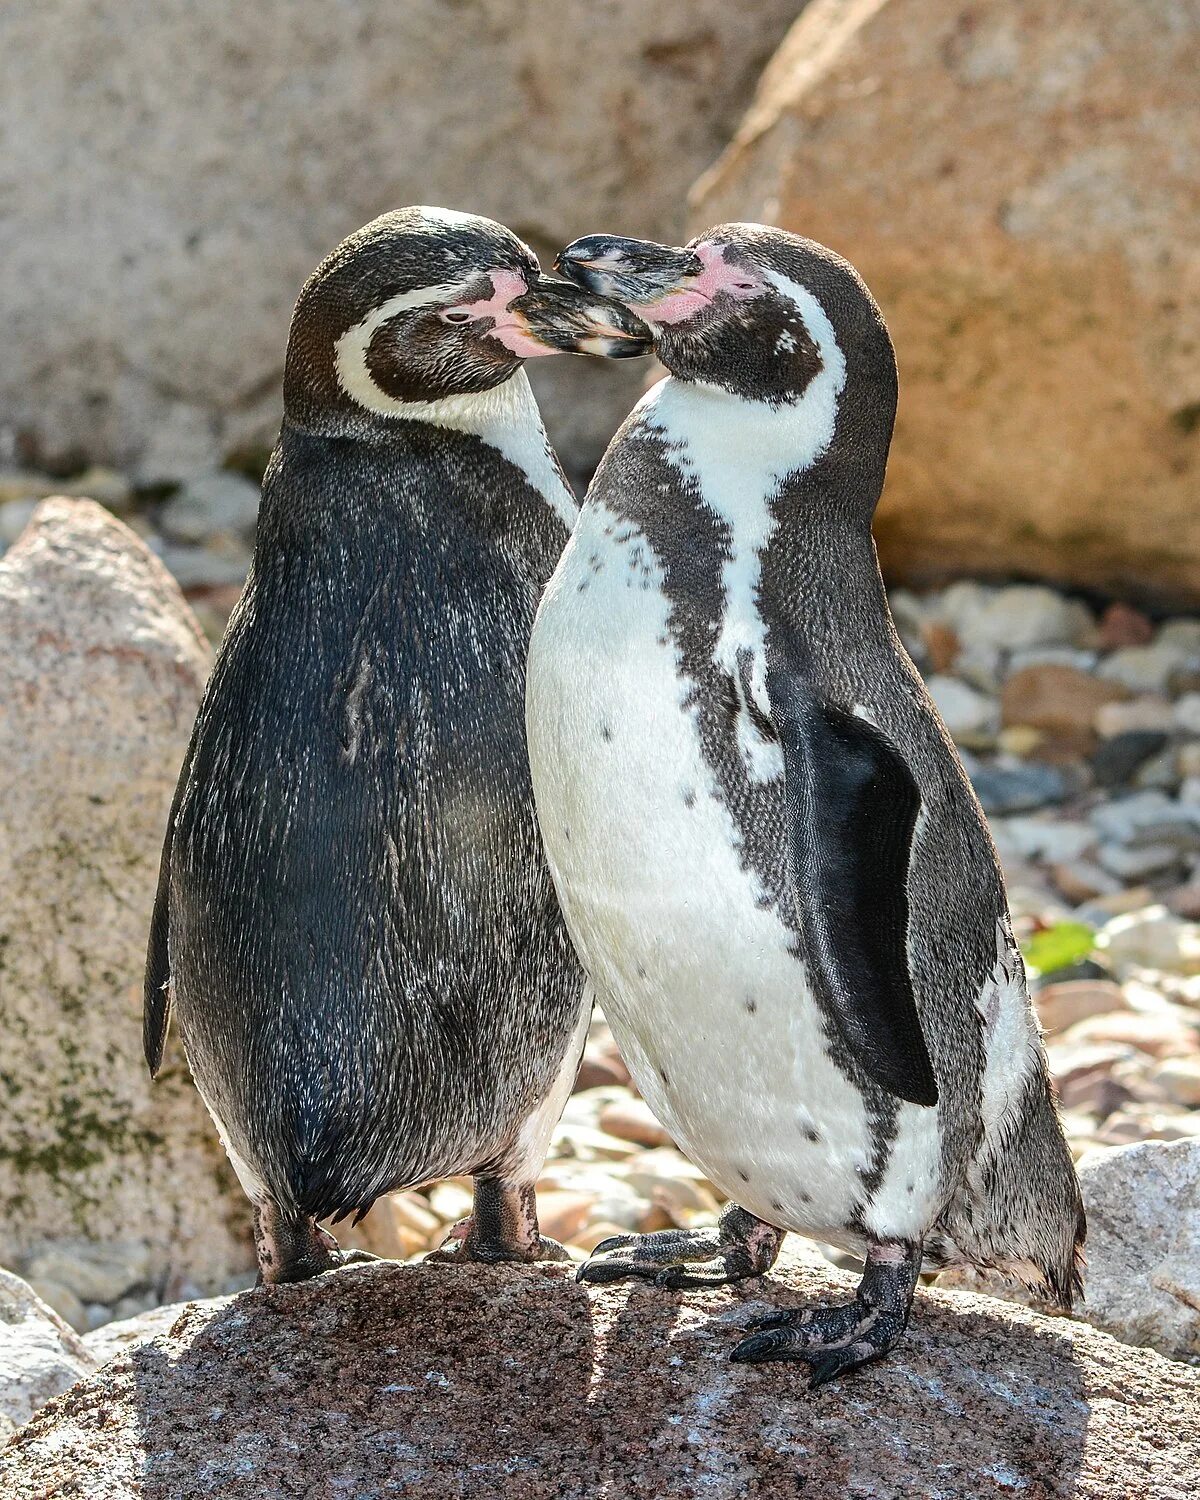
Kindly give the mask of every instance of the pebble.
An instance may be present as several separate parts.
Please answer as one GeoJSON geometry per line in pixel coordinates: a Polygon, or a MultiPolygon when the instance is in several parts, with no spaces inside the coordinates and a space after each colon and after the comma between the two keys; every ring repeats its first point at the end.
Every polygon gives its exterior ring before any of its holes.
{"type": "Polygon", "coordinates": [[[1099,672],[1103,678],[1119,684],[1136,693],[1162,694],[1168,690],[1172,675],[1189,661],[1189,650],[1161,638],[1152,645],[1124,647],[1108,655],[1100,665],[1099,672]]]}
{"type": "Polygon", "coordinates": [[[1183,975],[1200,974],[1200,927],[1177,918],[1163,905],[1152,905],[1113,918],[1096,936],[1095,947],[1107,960],[1119,977],[1132,969],[1148,969],[1183,975]]]}
{"type": "Polygon", "coordinates": [[[1033,763],[1013,765],[979,765],[971,770],[971,781],[985,811],[991,815],[1002,815],[1031,810],[1063,801],[1067,792],[1066,781],[1059,768],[1033,763]]]}
{"type": "Polygon", "coordinates": [[[998,711],[995,702],[984,694],[955,677],[935,674],[927,678],[926,685],[948,731],[955,741],[970,745],[985,745],[990,743],[999,727],[998,711]]]}
{"type": "Polygon", "coordinates": [[[1200,1108],[1200,1057],[1193,1055],[1182,1055],[1166,1059],[1158,1070],[1155,1083],[1172,1102],[1190,1108],[1200,1108]]]}
{"type": "Polygon", "coordinates": [[[47,1283],[65,1288],[82,1304],[92,1303],[113,1304],[136,1287],[145,1285],[149,1277],[150,1259],[147,1247],[138,1241],[100,1244],[78,1239],[65,1239],[46,1243],[23,1257],[21,1269],[27,1280],[47,1283]]]}
{"type": "Polygon", "coordinates": [[[1095,746],[1094,719],[1101,705],[1127,697],[1127,690],[1118,683],[1108,682],[1072,666],[1044,664],[1026,667],[1014,673],[1005,681],[1001,695],[1002,722],[1006,726],[1028,726],[1043,732],[1058,753],[1089,754],[1095,746]]]}
{"type": "Polygon", "coordinates": [[[1073,980],[1047,984],[1038,990],[1034,998],[1038,1016],[1046,1032],[1059,1032],[1081,1021],[1100,1015],[1126,1010],[1127,1004],[1122,987],[1115,982],[1102,980],[1073,980]]]}
{"type": "Polygon", "coordinates": [[[251,541],[255,528],[260,498],[260,487],[239,474],[222,471],[199,476],[190,481],[164,504],[159,511],[158,522],[163,533],[173,541],[186,544],[202,543],[215,534],[226,533],[251,541]]]}
{"type": "Polygon", "coordinates": [[[610,1136],[646,1147],[666,1146],[671,1144],[670,1136],[644,1101],[631,1097],[626,1099],[616,1100],[602,1108],[599,1114],[599,1127],[610,1136]]]}
{"type": "Polygon", "coordinates": [[[966,610],[956,623],[956,629],[966,645],[994,646],[1012,652],[1038,647],[1075,646],[1087,641],[1093,632],[1093,617],[1086,606],[1042,585],[1016,585],[1000,589],[979,608],[966,610]]]}
{"type": "Polygon", "coordinates": [[[74,1291],[58,1282],[36,1275],[25,1274],[25,1278],[35,1294],[77,1332],[82,1333],[89,1330],[87,1311],[83,1302],[74,1291]]]}
{"type": "Polygon", "coordinates": [[[164,564],[185,591],[196,588],[218,588],[231,585],[240,585],[244,580],[250,564],[250,552],[239,543],[214,541],[210,546],[163,543],[160,549],[160,556],[164,564]]]}
{"type": "Polygon", "coordinates": [[[1197,1030],[1185,1021],[1165,1010],[1157,1014],[1137,1013],[1122,1009],[1079,1020],[1066,1029],[1059,1040],[1066,1047],[1102,1046],[1109,1044],[1131,1047],[1158,1059],[1187,1056],[1195,1051],[1197,1044],[1197,1030]]]}
{"type": "Polygon", "coordinates": [[[1101,616],[1098,629],[1098,643],[1102,649],[1109,651],[1124,647],[1150,644],[1154,636],[1154,626],[1148,617],[1138,609],[1121,601],[1115,601],[1106,607],[1101,616]]]}
{"type": "Polygon", "coordinates": [[[1137,731],[1155,731],[1163,735],[1170,733],[1176,726],[1175,708],[1168,699],[1155,695],[1144,695],[1133,699],[1113,701],[1101,704],[1094,717],[1094,727],[1103,740],[1137,731]]]}

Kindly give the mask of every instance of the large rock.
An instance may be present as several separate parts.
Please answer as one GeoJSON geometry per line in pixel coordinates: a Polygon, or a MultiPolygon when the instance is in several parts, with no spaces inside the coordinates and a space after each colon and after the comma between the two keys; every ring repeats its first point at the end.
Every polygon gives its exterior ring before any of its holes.
{"type": "Polygon", "coordinates": [[[1190,0],[1023,0],[819,0],[805,11],[774,60],[732,145],[695,190],[695,228],[731,218],[765,219],[826,242],[857,264],[885,311],[898,349],[901,409],[877,535],[887,571],[918,580],[958,570],[1028,573],[1066,582],[1194,600],[1200,597],[1200,508],[1195,504],[1200,430],[1200,193],[1200,9],[1190,0]]]}
{"type": "MultiPolygon", "coordinates": [[[[15,429],[29,458],[69,461],[73,453],[119,462],[145,481],[191,474],[233,450],[269,446],[278,423],[280,375],[291,306],[309,269],[346,234],[384,210],[412,202],[438,203],[499,217],[548,253],[578,234],[604,228],[674,238],[681,231],[687,185],[724,145],[769,55],[799,10],[801,0],[763,0],[749,9],[711,0],[468,0],[356,0],[332,6],[319,0],[208,0],[203,6],[59,0],[50,26],[33,6],[0,8],[0,54],[16,60],[0,94],[0,251],[5,358],[0,369],[0,428],[15,429]]],[[[596,457],[637,394],[642,368],[558,358],[537,379],[548,383],[552,434],[578,463],[596,457]]]]}
{"type": "Polygon", "coordinates": [[[17,1276],[0,1269],[0,1442],[51,1399],[99,1366],[100,1360],[86,1348],[78,1335],[17,1276]]]}
{"type": "Polygon", "coordinates": [[[381,1265],[356,1268],[297,1287],[269,1288],[190,1307],[164,1333],[127,1351],[39,1413],[0,1457],[6,1500],[73,1494],[101,1500],[152,1497],[413,1496],[572,1500],[583,1497],[804,1496],[812,1500],[1071,1496],[1075,1500],[1183,1497],[1200,1461],[1200,1373],[1081,1326],[967,1294],[922,1293],[905,1343],[886,1362],[810,1394],[801,1365],[735,1366],[726,1357],[747,1317],[854,1285],[844,1273],[795,1266],[732,1292],[674,1294],[643,1286],[590,1290],[574,1283],[568,1267],[486,1268],[381,1265]]]}
{"type": "Polygon", "coordinates": [[[1088,1262],[1085,1315],[1089,1321],[1130,1343],[1145,1345],[1177,1358],[1200,1357],[1200,1139],[1146,1142],[1112,1149],[1095,1149],[1079,1160],[1078,1169],[1088,1213],[1088,1262]]]}
{"type": "Polygon", "coordinates": [[[107,1285],[119,1293],[138,1283],[166,1292],[186,1281],[211,1292],[251,1260],[245,1240],[248,1212],[178,1053],[152,1086],[141,1055],[140,992],[146,938],[168,806],[209,659],[177,586],[134,534],[89,500],[44,501],[24,535],[0,563],[0,1138],[0,1264],[43,1273],[42,1295],[53,1296],[52,1285],[86,1301],[107,1285]]]}

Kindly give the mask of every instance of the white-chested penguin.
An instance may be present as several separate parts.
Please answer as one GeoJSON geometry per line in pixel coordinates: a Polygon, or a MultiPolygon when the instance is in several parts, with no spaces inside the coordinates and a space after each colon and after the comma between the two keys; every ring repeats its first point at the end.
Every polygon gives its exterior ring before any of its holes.
{"type": "Polygon", "coordinates": [[[558,350],[624,355],[648,352],[649,333],[619,305],[541,275],[533,252],[501,225],[470,215],[416,207],[388,214],[353,234],[316,269],[297,301],[286,356],[283,430],[265,475],[254,562],[205,692],[170,814],[148,954],[144,1043],[151,1070],[158,1070],[172,1006],[178,1015],[191,1069],[254,1208],[260,1275],[267,1283],[303,1279],[345,1258],[316,1220],[364,1212],[380,1194],[448,1174],[476,1176],[474,1215],[455,1246],[462,1257],[530,1259],[561,1249],[539,1238],[532,1186],[574,1075],[586,1023],[581,974],[564,931],[536,830],[524,734],[524,664],[536,605],[576,516],[573,498],[548,443],[521,361],[558,350]]]}
{"type": "Polygon", "coordinates": [[[733,1352],[739,1360],[808,1360],[815,1385],[883,1353],[903,1334],[920,1268],[962,1263],[1012,1270],[1068,1307],[1077,1285],[1084,1224],[1077,1182],[1058,1122],[992,841],[958,757],[891,623],[870,527],[882,487],[898,392],[894,354],[880,311],[852,266],[819,245],[768,227],[725,224],[680,250],[597,234],[567,247],[558,265],[583,286],[619,297],[652,326],[668,376],[640,402],[611,443],[538,614],[529,657],[527,724],[538,816],[570,933],[642,1093],[678,1142],[733,1201],[716,1231],[665,1232],[605,1241],[580,1273],[591,1282],[641,1275],[671,1287],[715,1284],[765,1272],[789,1228],[847,1248],[867,1261],[855,1303],[766,1318],[733,1352]]]}

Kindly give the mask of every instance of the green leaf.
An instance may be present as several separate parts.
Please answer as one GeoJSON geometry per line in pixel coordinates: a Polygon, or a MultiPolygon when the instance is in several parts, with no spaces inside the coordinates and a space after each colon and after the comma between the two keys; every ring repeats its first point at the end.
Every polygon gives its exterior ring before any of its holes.
{"type": "Polygon", "coordinates": [[[1095,935],[1093,929],[1084,924],[1075,922],[1063,922],[1038,932],[1024,944],[1024,954],[1027,967],[1041,974],[1051,973],[1071,966],[1088,958],[1093,951],[1095,935]]]}

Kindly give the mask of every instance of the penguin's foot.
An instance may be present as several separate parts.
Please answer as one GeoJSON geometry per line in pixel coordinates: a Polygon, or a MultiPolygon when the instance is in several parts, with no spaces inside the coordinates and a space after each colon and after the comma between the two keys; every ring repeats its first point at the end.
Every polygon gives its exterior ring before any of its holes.
{"type": "Polygon", "coordinates": [[[453,1226],[442,1246],[425,1257],[426,1261],[445,1263],[479,1262],[483,1263],[561,1261],[571,1258],[566,1248],[556,1241],[540,1234],[537,1220],[535,1191],[532,1184],[513,1184],[498,1178],[476,1177],[473,1214],[453,1226]]]}
{"type": "Polygon", "coordinates": [[[646,1234],[614,1236],[599,1243],[577,1274],[578,1281],[599,1284],[632,1278],[652,1281],[657,1285],[672,1289],[719,1286],[766,1273],[775,1262],[785,1233],[734,1204],[729,1204],[714,1228],[664,1230],[646,1234]]]}
{"type": "Polygon", "coordinates": [[[815,1389],[847,1371],[882,1357],[898,1343],[906,1328],[921,1264],[921,1245],[889,1243],[870,1246],[864,1274],[853,1304],[783,1311],[752,1321],[748,1326],[752,1331],[730,1353],[734,1361],[755,1363],[773,1360],[800,1360],[810,1364],[810,1388],[815,1389]]]}
{"type": "Polygon", "coordinates": [[[254,1206],[254,1237],[259,1268],[258,1284],[285,1284],[299,1282],[346,1265],[378,1260],[377,1256],[360,1249],[341,1249],[332,1235],[309,1217],[285,1210],[270,1202],[254,1206]]]}

